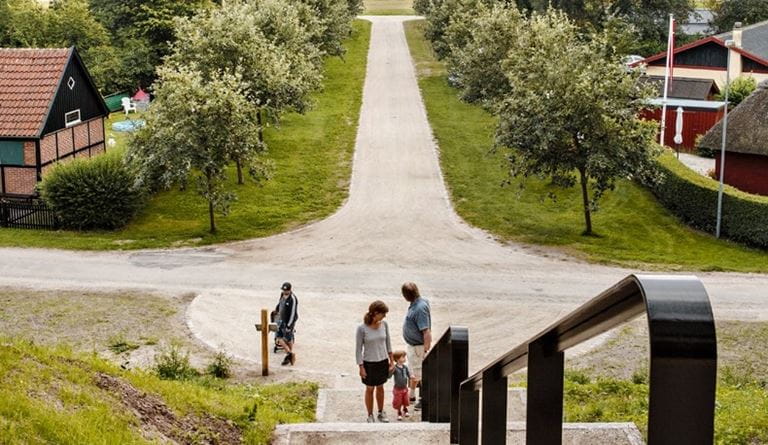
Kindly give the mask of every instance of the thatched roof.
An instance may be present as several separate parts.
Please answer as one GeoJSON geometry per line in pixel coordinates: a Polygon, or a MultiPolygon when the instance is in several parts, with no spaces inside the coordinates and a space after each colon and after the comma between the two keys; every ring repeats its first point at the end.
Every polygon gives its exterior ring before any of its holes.
{"type": "MultiPolygon", "coordinates": [[[[732,111],[728,114],[728,126],[726,146],[727,151],[768,156],[768,79],[759,84],[757,89],[732,111]]],[[[718,151],[721,146],[723,120],[709,130],[700,142],[700,146],[718,151]]]]}
{"type": "MultiPolygon", "coordinates": [[[[699,100],[708,100],[715,94],[720,92],[715,82],[711,79],[702,79],[682,77],[674,77],[670,79],[670,84],[668,93],[668,97],[677,98],[699,100]]],[[[640,79],[654,87],[658,96],[663,96],[664,83],[665,79],[664,76],[645,76],[640,79]]]]}

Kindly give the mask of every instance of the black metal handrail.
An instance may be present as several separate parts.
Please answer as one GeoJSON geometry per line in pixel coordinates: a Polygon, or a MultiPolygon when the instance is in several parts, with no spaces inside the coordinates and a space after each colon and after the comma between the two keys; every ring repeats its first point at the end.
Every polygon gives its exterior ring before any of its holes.
{"type": "Polygon", "coordinates": [[[451,422],[451,440],[454,444],[458,440],[459,400],[459,390],[461,383],[468,377],[468,328],[459,326],[451,326],[445,332],[434,344],[424,359],[422,367],[422,421],[437,423],[442,422],[451,422]]]}
{"type": "Polygon", "coordinates": [[[527,366],[526,444],[562,444],[564,351],[644,313],[648,316],[650,344],[650,359],[648,441],[649,445],[670,444],[682,445],[689,444],[704,445],[713,443],[717,351],[714,320],[708,296],[702,282],[694,276],[657,276],[631,275],[590,301],[528,341],[508,352],[463,382],[460,389],[459,428],[459,444],[478,444],[478,424],[482,423],[482,444],[504,444],[506,438],[507,376],[527,366]],[[484,414],[480,420],[480,403],[484,414]],[[482,402],[479,392],[482,388],[482,402]]]}

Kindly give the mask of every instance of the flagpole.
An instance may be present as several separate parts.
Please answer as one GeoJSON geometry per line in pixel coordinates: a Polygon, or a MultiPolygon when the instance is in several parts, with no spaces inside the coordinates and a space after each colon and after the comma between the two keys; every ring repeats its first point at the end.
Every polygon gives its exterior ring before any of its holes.
{"type": "Polygon", "coordinates": [[[665,68],[665,73],[664,88],[662,106],[660,137],[660,145],[664,146],[666,123],[666,116],[669,84],[670,78],[670,73],[672,62],[672,58],[674,50],[674,22],[673,15],[669,13],[669,25],[668,44],[665,68]]]}

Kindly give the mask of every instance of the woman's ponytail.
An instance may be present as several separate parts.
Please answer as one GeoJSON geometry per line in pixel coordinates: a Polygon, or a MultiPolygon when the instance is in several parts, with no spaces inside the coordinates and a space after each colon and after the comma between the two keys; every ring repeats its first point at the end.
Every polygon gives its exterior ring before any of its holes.
{"type": "Polygon", "coordinates": [[[364,316],[363,320],[365,325],[369,326],[373,324],[375,315],[379,313],[384,314],[388,314],[388,308],[386,304],[379,300],[377,300],[369,305],[368,312],[364,316]]]}

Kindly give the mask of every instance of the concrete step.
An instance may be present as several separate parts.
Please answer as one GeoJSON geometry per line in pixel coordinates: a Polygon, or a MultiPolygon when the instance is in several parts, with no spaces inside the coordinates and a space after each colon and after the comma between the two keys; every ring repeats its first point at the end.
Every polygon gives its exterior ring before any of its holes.
{"type": "MultiPolygon", "coordinates": [[[[289,424],[279,425],[276,429],[271,444],[276,445],[300,445],[304,444],[319,445],[378,445],[386,443],[398,444],[449,445],[449,436],[450,426],[446,424],[434,424],[418,422],[407,423],[398,422],[394,423],[333,423],[289,424]]],[[[643,441],[640,433],[633,423],[568,423],[563,426],[563,445],[590,445],[599,444],[622,445],[642,445],[643,441]]],[[[507,444],[520,445],[525,444],[525,424],[521,422],[508,422],[507,444]]]]}
{"type": "MultiPolygon", "coordinates": [[[[363,387],[354,389],[323,389],[319,390],[316,417],[316,422],[366,422],[366,416],[363,398],[363,387]]],[[[525,421],[526,392],[525,388],[509,388],[508,398],[507,421],[525,421]]],[[[395,412],[391,405],[392,397],[392,388],[385,388],[385,409],[391,420],[395,420],[395,412]]],[[[412,422],[417,422],[421,420],[421,411],[414,413],[411,407],[412,417],[404,420],[412,422]]]]}

